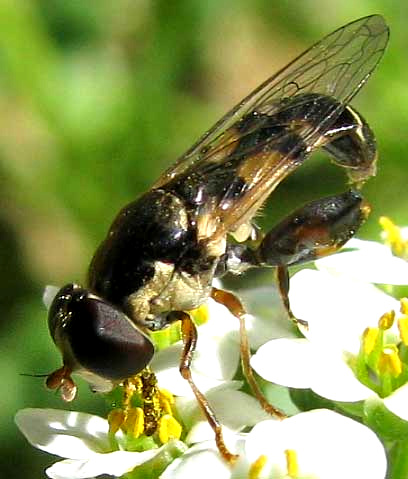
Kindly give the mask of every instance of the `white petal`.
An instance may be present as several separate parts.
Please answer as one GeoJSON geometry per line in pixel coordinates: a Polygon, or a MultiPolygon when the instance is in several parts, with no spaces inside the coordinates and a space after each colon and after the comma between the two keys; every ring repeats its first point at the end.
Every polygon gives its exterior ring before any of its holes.
{"type": "MultiPolygon", "coordinates": [[[[223,429],[233,431],[239,431],[248,426],[252,426],[258,422],[266,419],[270,417],[261,407],[258,401],[253,397],[243,392],[228,388],[224,388],[207,392],[206,396],[218,419],[223,426],[223,429]]],[[[203,417],[198,405],[197,401],[189,401],[189,404],[185,398],[181,398],[176,401],[177,408],[184,423],[191,424],[189,433],[185,441],[189,444],[208,440],[214,438],[214,433],[208,423],[203,417]],[[185,416],[188,411],[189,417],[185,416]]]]}
{"type": "MultiPolygon", "coordinates": [[[[211,299],[209,299],[207,304],[210,320],[201,326],[200,327],[204,334],[210,337],[219,338],[234,331],[238,334],[239,328],[239,323],[236,317],[232,315],[226,307],[219,303],[211,299]]],[[[239,335],[235,334],[235,338],[239,335]]]]}
{"type": "MultiPolygon", "coordinates": [[[[182,456],[174,461],[164,472],[160,477],[162,479],[206,479],[210,478],[217,479],[228,479],[231,477],[232,469],[230,465],[221,457],[214,441],[206,441],[193,446],[182,456]]],[[[243,448],[243,437],[236,435],[232,443],[226,444],[231,448],[231,452],[236,453],[240,453],[243,448]]]]}
{"type": "Polygon", "coordinates": [[[408,263],[400,258],[393,256],[389,247],[376,242],[353,239],[346,244],[346,248],[357,248],[353,251],[346,251],[320,259],[315,262],[317,268],[328,272],[334,275],[345,275],[356,280],[374,283],[396,285],[406,285],[408,274],[408,263]]]}
{"type": "Polygon", "coordinates": [[[371,395],[372,391],[357,380],[353,372],[343,359],[342,354],[331,350],[329,345],[325,349],[318,345],[314,344],[306,339],[281,339],[271,341],[262,346],[251,359],[251,364],[255,371],[265,379],[274,383],[293,388],[309,388],[321,396],[331,400],[353,402],[365,399],[371,395]]]}
{"type": "MultiPolygon", "coordinates": [[[[151,367],[155,372],[158,382],[161,388],[167,389],[177,396],[182,396],[193,397],[192,391],[187,381],[183,379],[179,371],[180,360],[182,348],[181,343],[178,343],[158,352],[154,357],[151,363],[151,367]]],[[[193,379],[199,389],[203,392],[223,384],[223,380],[211,375],[211,371],[215,374],[219,373],[220,368],[215,367],[215,372],[213,368],[214,362],[210,364],[206,375],[196,370],[195,365],[195,356],[194,356],[191,369],[193,379]]],[[[228,363],[228,357],[226,357],[226,363],[228,363]]]]}
{"type": "Polygon", "coordinates": [[[391,395],[384,399],[384,403],[387,408],[393,413],[398,416],[403,420],[408,421],[408,384],[404,384],[403,386],[394,391],[391,395]]]}
{"type": "Polygon", "coordinates": [[[267,468],[273,477],[282,478],[287,470],[284,450],[295,450],[299,467],[299,477],[310,476],[331,479],[359,479],[363,478],[378,479],[384,479],[386,472],[386,458],[384,449],[377,437],[371,430],[357,422],[328,410],[314,410],[291,417],[280,422],[271,420],[262,422],[255,426],[248,436],[245,447],[248,460],[253,463],[261,454],[265,454],[269,460],[267,468]]]}
{"type": "Polygon", "coordinates": [[[228,479],[231,474],[231,470],[228,464],[224,461],[215,447],[208,447],[205,442],[189,449],[189,451],[180,458],[176,459],[164,472],[161,476],[161,479],[207,479],[211,477],[219,479],[228,479]]]}
{"type": "Polygon", "coordinates": [[[297,388],[307,388],[311,387],[314,369],[314,364],[313,347],[307,339],[276,339],[269,342],[260,347],[256,353],[251,357],[251,365],[257,373],[265,379],[280,385],[297,388]]]}
{"type": "Polygon", "coordinates": [[[22,409],[16,415],[15,420],[17,425],[32,445],[38,448],[53,454],[72,459],[79,459],[86,458],[97,453],[109,451],[110,447],[107,435],[108,431],[108,422],[100,417],[78,412],[49,409],[22,409]]]}
{"type": "Polygon", "coordinates": [[[103,474],[119,477],[130,471],[135,467],[149,460],[158,454],[159,449],[139,452],[117,451],[105,454],[97,454],[88,459],[78,460],[74,460],[70,459],[62,461],[56,463],[46,470],[46,474],[53,479],[82,479],[96,477],[103,474]]]}
{"type": "Polygon", "coordinates": [[[251,347],[255,349],[269,340],[286,337],[294,337],[293,324],[289,319],[286,311],[283,305],[281,297],[276,287],[270,286],[271,287],[254,288],[240,291],[239,296],[249,314],[246,317],[246,326],[251,347]]]}
{"type": "MultiPolygon", "coordinates": [[[[198,412],[198,404],[196,399],[194,395],[192,396],[183,395],[183,396],[176,397],[176,408],[180,417],[187,430],[192,427],[193,423],[197,421],[197,415],[200,421],[203,419],[202,413],[198,412]]],[[[218,387],[206,391],[206,397],[211,391],[211,393],[215,392],[220,393],[226,389],[237,390],[241,388],[243,384],[242,381],[229,381],[221,383],[218,387]]]]}
{"type": "Polygon", "coordinates": [[[325,272],[306,269],[294,275],[291,281],[290,300],[292,309],[296,317],[305,320],[309,323],[309,330],[304,333],[310,340],[330,345],[330,347],[357,353],[360,345],[360,337],[367,326],[376,326],[379,318],[384,313],[391,310],[399,310],[399,303],[393,298],[384,293],[374,286],[369,284],[355,282],[348,278],[337,278],[325,272]]]}
{"type": "Polygon", "coordinates": [[[319,351],[314,348],[315,358],[315,367],[311,387],[313,391],[323,397],[334,401],[353,402],[361,401],[372,395],[373,391],[361,383],[356,377],[353,371],[341,357],[336,355],[333,356],[329,351],[319,351]]]}
{"type": "Polygon", "coordinates": [[[239,343],[227,334],[221,338],[217,339],[203,335],[200,327],[197,348],[194,354],[192,366],[196,372],[206,376],[220,380],[227,380],[232,379],[235,374],[238,367],[240,354],[239,343]]]}
{"type": "Polygon", "coordinates": [[[231,389],[224,390],[211,392],[208,393],[208,398],[216,411],[221,423],[226,425],[229,429],[237,431],[241,430],[247,426],[252,426],[258,422],[270,417],[261,407],[258,400],[244,392],[231,389]]]}

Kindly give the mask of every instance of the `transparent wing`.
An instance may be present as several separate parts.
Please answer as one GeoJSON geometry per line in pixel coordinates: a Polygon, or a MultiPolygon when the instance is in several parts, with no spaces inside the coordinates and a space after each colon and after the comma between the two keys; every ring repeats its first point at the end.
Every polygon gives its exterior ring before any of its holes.
{"type": "MultiPolygon", "coordinates": [[[[171,182],[183,181],[195,175],[200,175],[208,184],[208,191],[201,192],[205,200],[199,209],[199,215],[205,215],[206,228],[201,234],[208,237],[227,231],[233,231],[252,216],[281,180],[297,166],[296,154],[306,146],[308,154],[312,151],[324,131],[330,127],[353,97],[365,83],[383,55],[390,33],[382,16],[372,15],[352,22],[336,30],[308,49],[276,74],[268,79],[223,117],[160,178],[154,187],[160,187],[171,182]],[[314,120],[297,132],[298,141],[291,139],[289,129],[271,130],[268,118],[294,117],[294,109],[302,108],[302,103],[305,109],[310,109],[315,117],[318,106],[318,121],[314,120]],[[328,97],[337,101],[322,101],[317,105],[311,98],[328,97]],[[247,121],[252,116],[257,121],[247,121]]],[[[303,116],[307,117],[308,113],[303,111],[303,116]]]]}

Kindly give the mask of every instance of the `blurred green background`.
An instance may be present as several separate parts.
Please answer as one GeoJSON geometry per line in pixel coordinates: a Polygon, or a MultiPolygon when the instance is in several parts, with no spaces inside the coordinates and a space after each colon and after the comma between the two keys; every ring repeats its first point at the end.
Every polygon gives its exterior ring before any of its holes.
{"type": "MultiPolygon", "coordinates": [[[[408,104],[408,3],[401,1],[359,0],[331,3],[323,0],[281,1],[252,0],[164,1],[133,0],[0,0],[0,175],[1,359],[0,364],[1,384],[0,465],[1,477],[43,477],[43,469],[54,458],[31,448],[13,424],[14,411],[24,407],[67,407],[58,396],[44,389],[42,379],[23,376],[19,373],[48,373],[60,366],[60,359],[49,337],[41,296],[44,285],[83,280],[90,257],[119,209],[149,187],[158,175],[234,104],[267,77],[325,34],[352,20],[371,13],[383,13],[391,28],[391,42],[381,66],[354,102],[376,132],[381,155],[378,176],[367,184],[365,191],[374,211],[360,236],[375,238],[378,234],[378,216],[388,214],[400,224],[408,224],[407,198],[408,104]]],[[[344,173],[317,158],[288,179],[277,191],[259,222],[268,225],[302,202],[344,189],[344,173]]],[[[71,407],[90,412],[103,412],[103,400],[89,393],[86,386],[81,386],[80,397],[71,407]]]]}

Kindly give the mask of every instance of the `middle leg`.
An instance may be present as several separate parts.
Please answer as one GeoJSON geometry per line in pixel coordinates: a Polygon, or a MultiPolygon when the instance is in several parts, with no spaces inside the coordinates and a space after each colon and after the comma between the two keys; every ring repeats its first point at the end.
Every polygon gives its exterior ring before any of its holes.
{"type": "Polygon", "coordinates": [[[256,381],[250,362],[251,355],[245,323],[245,316],[246,312],[240,300],[232,293],[212,287],[211,296],[215,301],[227,307],[228,310],[239,320],[240,326],[240,349],[243,372],[255,396],[258,400],[264,410],[273,416],[283,420],[287,416],[281,411],[268,402],[256,381]]]}
{"type": "Polygon", "coordinates": [[[220,452],[226,461],[232,464],[237,460],[238,456],[230,452],[224,442],[222,431],[222,427],[217,418],[206,397],[198,388],[194,382],[191,373],[191,364],[197,341],[197,329],[191,317],[186,312],[180,311],[175,311],[170,313],[169,321],[172,322],[178,320],[181,322],[181,331],[183,343],[183,347],[180,364],[180,372],[182,376],[189,384],[195,396],[198,403],[208,422],[215,434],[215,441],[220,452]]]}

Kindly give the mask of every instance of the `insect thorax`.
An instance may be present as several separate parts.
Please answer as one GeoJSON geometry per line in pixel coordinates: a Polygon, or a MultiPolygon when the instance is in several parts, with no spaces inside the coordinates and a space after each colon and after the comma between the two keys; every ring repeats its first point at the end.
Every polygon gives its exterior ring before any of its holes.
{"type": "Polygon", "coordinates": [[[194,309],[204,302],[208,297],[214,272],[218,258],[210,256],[204,244],[198,241],[195,223],[192,219],[192,213],[179,196],[164,190],[155,190],[147,193],[121,210],[111,227],[106,238],[97,250],[89,269],[89,286],[92,291],[109,301],[124,308],[128,315],[138,322],[167,311],[194,309]]]}

